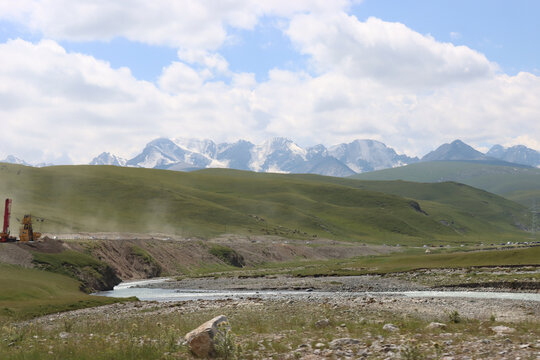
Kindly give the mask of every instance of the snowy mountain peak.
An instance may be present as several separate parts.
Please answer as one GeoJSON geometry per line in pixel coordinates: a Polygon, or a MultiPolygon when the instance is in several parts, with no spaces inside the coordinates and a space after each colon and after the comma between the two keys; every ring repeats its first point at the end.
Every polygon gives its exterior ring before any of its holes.
{"type": "Polygon", "coordinates": [[[288,173],[293,171],[293,169],[301,163],[306,161],[306,151],[289,139],[280,137],[276,137],[264,142],[263,144],[255,146],[251,149],[251,160],[249,166],[251,170],[265,172],[288,173]]]}
{"type": "Polygon", "coordinates": [[[212,167],[221,167],[262,172],[291,173],[310,173],[334,176],[348,176],[354,173],[403,165],[417,161],[418,159],[396,154],[394,150],[380,142],[372,140],[356,140],[348,144],[341,144],[328,150],[324,145],[320,144],[307,149],[302,148],[290,139],[282,137],[275,137],[257,145],[243,139],[233,143],[223,143],[217,144],[211,140],[204,140],[184,138],[168,139],[164,138],[156,139],[147,144],[142,153],[127,162],[127,166],[144,167],[177,170],[191,170],[212,167]]]}
{"type": "Polygon", "coordinates": [[[127,160],[115,155],[108,152],[103,152],[92,160],[89,164],[90,165],[107,165],[122,166],[126,166],[127,160]]]}
{"type": "Polygon", "coordinates": [[[346,164],[349,168],[358,173],[406,165],[411,163],[418,162],[418,158],[411,158],[405,155],[398,155],[394,149],[387,147],[384,143],[374,140],[355,140],[350,143],[344,143],[334,146],[329,149],[329,154],[346,164]]]}
{"type": "Polygon", "coordinates": [[[535,167],[540,167],[540,152],[529,148],[523,145],[518,145],[507,148],[500,145],[494,145],[488,152],[486,155],[494,158],[509,162],[532,166],[535,167]]]}
{"type": "Polygon", "coordinates": [[[1,162],[15,164],[23,165],[28,166],[32,166],[23,160],[13,155],[8,155],[5,159],[0,161],[1,162]]]}
{"type": "Polygon", "coordinates": [[[211,158],[215,158],[217,151],[217,146],[212,140],[206,139],[182,138],[175,138],[170,140],[180,147],[189,151],[197,153],[202,154],[211,158]]]}
{"type": "Polygon", "coordinates": [[[307,149],[307,155],[308,157],[319,156],[328,156],[328,151],[324,145],[320,144],[316,145],[307,149]]]}

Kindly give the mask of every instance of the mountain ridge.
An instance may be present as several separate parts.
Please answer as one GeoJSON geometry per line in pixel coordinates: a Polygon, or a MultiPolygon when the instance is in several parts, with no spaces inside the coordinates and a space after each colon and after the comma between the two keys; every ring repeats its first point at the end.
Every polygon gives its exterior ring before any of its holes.
{"type": "MultiPolygon", "coordinates": [[[[147,143],[141,152],[131,159],[125,159],[105,151],[91,160],[90,165],[109,165],[187,171],[209,168],[227,168],[259,172],[292,173],[303,173],[342,177],[351,176],[355,174],[400,167],[420,162],[433,161],[463,161],[492,162],[498,165],[540,167],[540,152],[521,145],[505,148],[500,145],[495,145],[485,154],[458,140],[440,146],[421,158],[400,154],[380,141],[367,139],[360,139],[327,147],[322,144],[303,148],[290,139],[282,137],[271,138],[258,145],[246,140],[239,140],[235,142],[216,143],[209,139],[177,138],[158,138],[147,143]]],[[[21,159],[10,155],[3,162],[32,166],[21,159]]],[[[42,163],[34,166],[39,167],[53,165],[42,163]]]]}

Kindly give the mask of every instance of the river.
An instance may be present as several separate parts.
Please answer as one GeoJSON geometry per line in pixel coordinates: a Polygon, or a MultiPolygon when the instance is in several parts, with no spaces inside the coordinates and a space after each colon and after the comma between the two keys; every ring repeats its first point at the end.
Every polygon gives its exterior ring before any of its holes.
{"type": "Polygon", "coordinates": [[[421,291],[377,292],[334,292],[299,290],[221,290],[179,289],[156,288],[156,284],[167,281],[167,278],[154,279],[125,282],[115,286],[113,290],[95,293],[95,295],[124,298],[134,296],[143,301],[178,301],[201,300],[235,299],[250,298],[254,297],[268,299],[323,297],[334,297],[345,296],[349,297],[362,296],[373,296],[384,295],[412,297],[427,297],[431,298],[438,297],[470,298],[481,299],[504,299],[511,300],[540,301],[540,293],[500,292],[460,291],[439,291],[431,290],[421,291]],[[144,286],[150,284],[154,286],[150,288],[144,286]]]}

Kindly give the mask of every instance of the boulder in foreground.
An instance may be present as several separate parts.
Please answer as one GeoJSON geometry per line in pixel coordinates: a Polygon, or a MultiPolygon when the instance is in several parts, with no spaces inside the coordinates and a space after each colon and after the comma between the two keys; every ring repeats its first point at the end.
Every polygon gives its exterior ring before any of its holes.
{"type": "Polygon", "coordinates": [[[212,356],[215,350],[214,346],[215,344],[214,338],[219,331],[220,324],[228,327],[228,320],[226,316],[220,315],[204,323],[197,328],[188,333],[185,337],[185,339],[192,353],[199,357],[204,358],[212,356]]]}

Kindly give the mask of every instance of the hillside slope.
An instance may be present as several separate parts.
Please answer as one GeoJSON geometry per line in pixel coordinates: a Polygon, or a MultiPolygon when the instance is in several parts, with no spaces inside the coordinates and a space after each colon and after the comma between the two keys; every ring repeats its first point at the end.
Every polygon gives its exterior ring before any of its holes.
{"type": "Polygon", "coordinates": [[[314,176],[307,180],[299,176],[255,173],[220,169],[183,173],[160,170],[125,168],[110,166],[63,166],[38,169],[16,165],[2,164],[0,168],[0,194],[14,199],[13,211],[15,218],[29,212],[46,219],[39,230],[51,232],[104,231],[155,232],[205,237],[226,233],[279,235],[285,237],[305,239],[317,237],[376,243],[422,243],[426,241],[477,242],[487,239],[521,239],[528,235],[517,228],[527,221],[526,208],[488,193],[465,186],[442,184],[429,188],[428,193],[441,194],[447,193],[454,203],[442,200],[441,196],[422,197],[412,193],[386,194],[377,189],[361,188],[354,179],[336,184],[337,178],[314,176]]]}
{"type": "Polygon", "coordinates": [[[506,166],[493,162],[463,161],[438,161],[436,162],[425,162],[413,164],[402,167],[354,175],[350,178],[365,180],[401,180],[419,182],[434,182],[453,181],[462,183],[500,195],[529,207],[535,199],[540,204],[540,169],[518,165],[506,166]]]}
{"type": "Polygon", "coordinates": [[[63,275],[41,270],[24,268],[17,266],[0,263],[0,307],[0,323],[5,319],[11,318],[18,319],[26,319],[51,313],[109,304],[120,301],[118,299],[96,296],[91,296],[80,291],[78,281],[63,275]]]}

